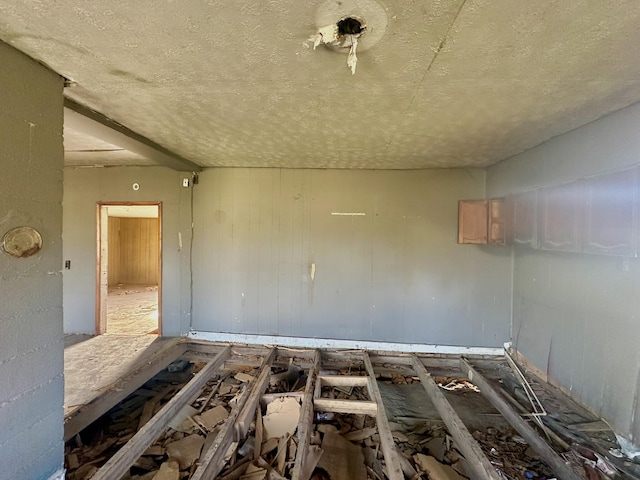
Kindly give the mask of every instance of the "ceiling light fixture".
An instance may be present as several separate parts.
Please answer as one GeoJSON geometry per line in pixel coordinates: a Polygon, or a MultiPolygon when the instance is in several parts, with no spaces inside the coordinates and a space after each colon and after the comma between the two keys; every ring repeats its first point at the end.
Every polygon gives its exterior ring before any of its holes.
{"type": "Polygon", "coordinates": [[[316,33],[309,38],[305,45],[309,48],[311,43],[315,49],[320,45],[324,45],[330,50],[337,52],[343,52],[348,49],[347,64],[353,74],[355,73],[357,61],[356,51],[361,54],[375,45],[384,37],[388,22],[388,8],[384,7],[376,0],[324,0],[317,8],[315,18],[316,33]]]}
{"type": "Polygon", "coordinates": [[[354,16],[348,16],[341,18],[336,24],[324,26],[319,29],[317,33],[311,36],[308,41],[313,43],[314,50],[321,44],[333,46],[341,48],[349,48],[349,53],[347,59],[347,64],[353,74],[355,74],[357,63],[357,57],[356,52],[359,38],[366,30],[366,22],[361,18],[354,16]]]}

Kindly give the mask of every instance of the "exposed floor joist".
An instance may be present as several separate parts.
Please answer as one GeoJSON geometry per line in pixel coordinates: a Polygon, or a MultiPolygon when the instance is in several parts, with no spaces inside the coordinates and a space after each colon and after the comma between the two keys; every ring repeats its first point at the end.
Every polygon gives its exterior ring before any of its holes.
{"type": "Polygon", "coordinates": [[[122,477],[130,467],[154,441],[183,407],[193,401],[204,385],[224,363],[231,353],[231,347],[226,347],[218,355],[193,377],[185,387],[178,393],[146,424],[112,457],[98,471],[93,478],[97,480],[111,480],[122,477]]]}
{"type": "MultiPolygon", "coordinates": [[[[192,467],[190,479],[216,478],[225,468],[224,478],[233,478],[252,464],[257,468],[269,471],[272,478],[282,478],[271,463],[266,463],[259,448],[248,456],[239,457],[235,465],[234,460],[238,448],[252,434],[259,446],[263,440],[261,401],[263,406],[280,398],[294,398],[302,403],[295,437],[280,438],[280,448],[297,447],[297,454],[290,454],[288,472],[296,480],[308,480],[321,454],[323,445],[310,442],[312,432],[317,436],[321,429],[314,432],[315,412],[341,412],[352,418],[374,417],[375,423],[362,424],[345,437],[347,441],[358,442],[377,432],[383,456],[384,474],[391,480],[401,480],[407,475],[413,478],[422,467],[416,463],[414,467],[399,451],[391,429],[379,382],[388,383],[389,375],[399,375],[420,386],[453,438],[455,446],[467,460],[467,471],[473,478],[496,480],[501,477],[486,455],[486,443],[481,449],[476,437],[469,434],[468,415],[462,420],[455,409],[462,407],[441,388],[449,381],[441,378],[436,382],[427,368],[433,365],[450,375],[460,375],[461,370],[480,388],[482,393],[550,466],[559,478],[580,479],[556,452],[525,423],[515,411],[500,397],[470,363],[458,357],[458,368],[452,368],[453,357],[418,356],[414,354],[371,355],[367,352],[342,351],[294,350],[236,345],[232,346],[199,342],[195,345],[179,341],[158,356],[167,364],[170,357],[190,359],[191,354],[208,363],[176,394],[155,414],[149,408],[145,421],[140,420],[137,433],[106,461],[94,478],[120,478],[133,464],[139,462],[148,447],[167,435],[167,426],[182,407],[197,400],[200,415],[224,379],[232,373],[259,366],[259,373],[238,390],[227,418],[216,430],[217,436],[213,437],[211,428],[200,428],[207,438],[198,463],[192,467]],[[308,376],[304,389],[265,391],[273,378],[283,378],[292,363],[303,368],[308,376]],[[347,398],[333,395],[354,388],[356,393],[347,398]],[[220,375],[218,382],[211,380],[215,370],[220,375]]],[[[488,359],[479,357],[473,360],[484,369],[501,358],[488,359]]],[[[151,397],[163,389],[146,386],[140,395],[151,397]]],[[[115,398],[113,393],[106,392],[105,398],[115,398]]],[[[87,405],[106,401],[98,398],[87,405]]],[[[157,369],[160,361],[156,360],[152,368],[157,369]]],[[[220,405],[218,399],[210,405],[220,405]]]]}
{"type": "Polygon", "coordinates": [[[418,357],[414,355],[412,358],[412,366],[418,375],[426,393],[433,403],[440,416],[447,427],[449,432],[456,442],[457,446],[468,461],[473,473],[478,479],[499,480],[502,478],[497,472],[495,468],[490,462],[451,405],[446,399],[440,388],[433,379],[418,357]]]}
{"type": "Polygon", "coordinates": [[[554,471],[560,478],[568,480],[581,480],[582,477],[577,474],[535,431],[532,427],[523,420],[499,393],[495,391],[489,382],[465,359],[461,357],[460,362],[461,371],[468,377],[470,381],[477,385],[482,393],[522,436],[533,449],[552,467],[554,471]]]}
{"type": "Polygon", "coordinates": [[[377,413],[376,418],[378,431],[381,441],[381,446],[387,465],[387,474],[390,480],[404,480],[404,475],[400,463],[391,431],[383,402],[377,383],[374,368],[368,355],[365,351],[362,355],[366,371],[369,378],[369,390],[377,406],[377,413]]]}
{"type": "Polygon", "coordinates": [[[255,411],[257,405],[263,388],[267,385],[272,363],[275,358],[276,352],[274,348],[263,360],[259,377],[251,382],[236,405],[219,433],[210,449],[204,455],[201,463],[193,475],[192,480],[202,480],[214,478],[218,475],[224,466],[223,458],[233,438],[234,429],[236,420],[245,404],[248,405],[251,410],[255,411]]]}
{"type": "Polygon", "coordinates": [[[299,442],[298,446],[299,452],[296,456],[292,479],[295,480],[307,480],[311,475],[312,468],[308,465],[307,459],[309,454],[311,429],[313,424],[314,409],[313,408],[313,395],[319,372],[321,360],[321,354],[319,350],[315,350],[313,366],[309,372],[302,404],[300,422],[298,426],[298,436],[299,442]]]}

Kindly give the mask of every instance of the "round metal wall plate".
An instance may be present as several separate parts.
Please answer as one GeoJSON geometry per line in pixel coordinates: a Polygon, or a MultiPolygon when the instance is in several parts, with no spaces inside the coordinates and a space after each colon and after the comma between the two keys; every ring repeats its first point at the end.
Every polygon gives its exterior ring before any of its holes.
{"type": "Polygon", "coordinates": [[[19,258],[24,258],[36,254],[42,247],[42,237],[38,231],[31,227],[16,227],[6,233],[3,238],[2,245],[3,250],[10,255],[19,258]]]}

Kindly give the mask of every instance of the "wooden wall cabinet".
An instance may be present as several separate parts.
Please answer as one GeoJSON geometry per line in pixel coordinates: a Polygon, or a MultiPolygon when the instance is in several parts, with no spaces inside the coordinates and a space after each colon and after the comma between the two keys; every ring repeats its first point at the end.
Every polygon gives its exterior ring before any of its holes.
{"type": "Polygon", "coordinates": [[[513,211],[512,215],[513,227],[513,243],[515,244],[528,246],[533,248],[537,248],[537,191],[533,190],[532,191],[522,192],[513,196],[513,211]]]}
{"type": "Polygon", "coordinates": [[[585,204],[583,235],[583,250],[587,253],[637,257],[638,247],[638,169],[634,169],[590,178],[584,180],[585,204]]]}
{"type": "Polygon", "coordinates": [[[488,244],[503,246],[507,244],[507,232],[509,225],[508,214],[508,207],[509,205],[504,198],[497,198],[488,200],[488,244]]]}
{"type": "Polygon", "coordinates": [[[505,198],[497,198],[488,200],[463,200],[459,201],[458,236],[458,244],[476,244],[505,245],[507,228],[505,198]]]}
{"type": "Polygon", "coordinates": [[[488,202],[485,200],[460,200],[458,206],[459,213],[458,222],[458,244],[487,244],[488,233],[487,206],[488,202]]]}
{"type": "Polygon", "coordinates": [[[459,217],[458,244],[516,245],[551,251],[636,257],[640,251],[640,166],[631,169],[579,180],[561,185],[546,187],[488,200],[459,200],[459,217]]]}
{"type": "Polygon", "coordinates": [[[581,222],[584,210],[584,203],[580,182],[573,182],[567,184],[540,189],[538,194],[539,210],[539,247],[544,250],[571,252],[577,252],[581,250],[580,234],[581,222]]]}

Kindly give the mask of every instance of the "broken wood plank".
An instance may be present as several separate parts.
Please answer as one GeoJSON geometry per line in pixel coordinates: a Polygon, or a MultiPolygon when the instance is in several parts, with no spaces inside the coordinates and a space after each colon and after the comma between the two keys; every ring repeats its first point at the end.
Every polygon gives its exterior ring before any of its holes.
{"type": "Polygon", "coordinates": [[[213,430],[216,426],[222,423],[227,419],[229,414],[225,407],[221,405],[216,406],[194,417],[196,421],[209,431],[213,430]]]}
{"type": "Polygon", "coordinates": [[[399,458],[404,475],[410,479],[420,478],[417,471],[415,469],[411,464],[407,458],[396,448],[398,458],[399,458]]]}
{"type": "Polygon", "coordinates": [[[302,399],[304,398],[304,392],[282,392],[280,393],[266,393],[262,395],[260,400],[262,405],[265,405],[269,403],[278,398],[286,397],[290,397],[302,399]]]}
{"type": "Polygon", "coordinates": [[[169,341],[155,352],[144,365],[127,375],[120,380],[107,391],[86,404],[76,409],[64,418],[64,442],[72,438],[86,427],[123,400],[155,375],[161,371],[178,358],[186,351],[187,344],[181,339],[174,341],[169,341]]]}
{"type": "Polygon", "coordinates": [[[289,440],[291,439],[291,435],[290,435],[280,437],[279,442],[278,449],[275,460],[276,466],[276,470],[280,475],[284,475],[284,469],[287,458],[289,440]]]}
{"type": "Polygon", "coordinates": [[[362,441],[367,438],[372,436],[377,433],[377,427],[372,427],[364,429],[349,432],[343,436],[348,440],[354,442],[358,442],[362,441]]]}
{"type": "Polygon", "coordinates": [[[377,403],[372,401],[363,401],[340,399],[316,398],[314,401],[314,409],[319,412],[329,412],[351,414],[365,414],[367,415],[376,416],[378,409],[377,403]]]}
{"type": "Polygon", "coordinates": [[[336,375],[321,375],[318,377],[321,384],[321,386],[367,386],[368,378],[365,376],[358,376],[336,375]]]}
{"type": "Polygon", "coordinates": [[[404,480],[404,476],[399,459],[398,459],[395,445],[382,399],[377,383],[374,370],[368,354],[364,351],[363,358],[365,368],[369,377],[368,389],[371,396],[377,405],[377,411],[376,420],[381,442],[381,448],[385,459],[389,480],[404,480]]]}
{"type": "Polygon", "coordinates": [[[275,400],[267,405],[266,413],[262,418],[265,439],[276,438],[294,434],[299,422],[301,407],[299,402],[296,398],[286,397],[275,400]]]}
{"type": "Polygon", "coordinates": [[[255,432],[255,442],[253,458],[256,461],[261,455],[262,450],[263,430],[261,407],[262,406],[258,405],[256,407],[255,432]]]}
{"type": "MultiPolygon", "coordinates": [[[[421,471],[427,473],[430,480],[466,480],[466,478],[457,473],[451,466],[440,463],[439,461],[432,456],[424,455],[420,453],[417,453],[414,458],[418,467],[419,467],[421,471]]],[[[488,477],[480,477],[483,479],[488,477]]]]}
{"type": "Polygon", "coordinates": [[[109,480],[122,477],[128,471],[130,467],[158,437],[164,430],[175,415],[185,406],[194,401],[205,384],[215,373],[230,355],[231,347],[226,347],[210,362],[199,372],[143,427],[113,456],[101,467],[93,478],[95,480],[109,480]]]}
{"type": "Polygon", "coordinates": [[[556,475],[564,480],[580,480],[582,477],[575,472],[537,433],[533,428],[522,419],[519,415],[479,372],[476,371],[466,359],[461,357],[460,362],[460,368],[470,381],[479,387],[481,394],[487,398],[492,404],[519,433],[536,452],[552,469],[556,475]]]}
{"type": "Polygon", "coordinates": [[[178,461],[174,459],[169,459],[163,463],[157,473],[153,476],[153,480],[180,480],[180,469],[178,461]]]}
{"type": "Polygon", "coordinates": [[[225,465],[224,457],[233,438],[235,431],[234,425],[246,404],[253,405],[252,409],[255,413],[262,392],[259,386],[266,388],[271,370],[271,365],[275,358],[276,350],[272,349],[268,355],[264,357],[259,377],[249,382],[246,389],[243,393],[219,432],[214,442],[202,458],[201,464],[198,467],[191,478],[191,480],[200,480],[214,478],[218,475],[225,465]]]}
{"type": "Polygon", "coordinates": [[[199,412],[202,413],[208,405],[211,400],[215,394],[216,394],[223,382],[229,375],[229,373],[225,373],[227,374],[222,375],[216,383],[216,384],[211,390],[211,391],[199,409],[199,412]]]}
{"type": "Polygon", "coordinates": [[[169,458],[172,458],[178,461],[180,465],[180,470],[185,470],[192,466],[198,459],[205,440],[204,436],[197,434],[190,434],[179,440],[171,442],[166,445],[166,452],[169,458]]]}
{"type": "Polygon", "coordinates": [[[223,476],[218,478],[217,480],[236,480],[244,475],[246,471],[251,464],[252,458],[245,458],[234,465],[230,471],[223,476]]]}
{"type": "Polygon", "coordinates": [[[243,372],[239,372],[233,377],[237,380],[244,383],[248,383],[256,378],[251,375],[247,374],[243,372]]]}
{"type": "MultiPolygon", "coordinates": [[[[367,480],[364,455],[360,447],[350,442],[337,432],[333,432],[325,434],[322,444],[323,453],[318,463],[318,467],[326,471],[331,479],[367,480]]],[[[398,479],[405,480],[403,476],[398,479]]]]}
{"type": "Polygon", "coordinates": [[[446,398],[437,384],[428,372],[420,360],[416,355],[412,355],[411,359],[413,368],[418,375],[425,391],[445,424],[450,434],[455,440],[457,448],[465,457],[475,477],[479,479],[486,479],[499,480],[502,478],[483,452],[480,446],[472,436],[456,412],[446,398]]]}
{"type": "Polygon", "coordinates": [[[313,394],[316,384],[321,361],[321,355],[319,350],[315,350],[313,367],[309,371],[304,393],[304,397],[302,403],[300,420],[297,434],[299,443],[292,474],[292,480],[308,480],[312,472],[307,467],[307,460],[309,452],[310,435],[313,425],[314,408],[313,403],[313,394]]]}
{"type": "Polygon", "coordinates": [[[586,422],[580,423],[570,424],[566,426],[571,430],[583,432],[594,432],[611,431],[611,428],[608,424],[601,420],[586,422]]]}

